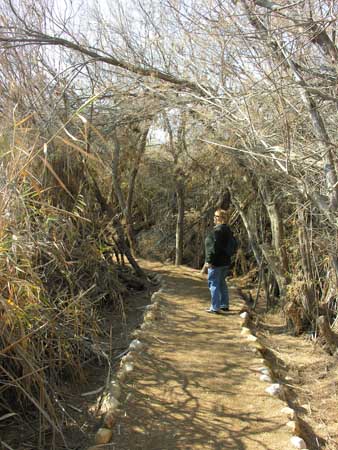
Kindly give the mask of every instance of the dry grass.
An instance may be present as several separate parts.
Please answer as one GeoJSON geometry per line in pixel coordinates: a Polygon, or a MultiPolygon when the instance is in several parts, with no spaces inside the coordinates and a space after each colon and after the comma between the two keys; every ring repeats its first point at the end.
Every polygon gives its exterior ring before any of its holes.
{"type": "Polygon", "coordinates": [[[64,192],[61,178],[52,176],[55,186],[44,186],[41,180],[48,167],[36,159],[39,155],[39,144],[31,145],[33,138],[29,131],[22,128],[22,122],[0,138],[3,150],[0,199],[0,317],[0,425],[7,424],[9,420],[16,422],[26,421],[38,423],[39,446],[43,446],[46,432],[62,435],[62,423],[66,413],[58,394],[58,386],[62,380],[69,379],[81,380],[84,375],[82,368],[85,361],[100,356],[100,349],[95,346],[95,339],[101,332],[97,315],[97,307],[104,302],[120,303],[126,289],[119,280],[117,267],[113,264],[109,248],[101,239],[103,225],[86,212],[90,211],[80,193],[72,202],[72,208],[66,210],[55,203],[55,191],[64,192]]]}

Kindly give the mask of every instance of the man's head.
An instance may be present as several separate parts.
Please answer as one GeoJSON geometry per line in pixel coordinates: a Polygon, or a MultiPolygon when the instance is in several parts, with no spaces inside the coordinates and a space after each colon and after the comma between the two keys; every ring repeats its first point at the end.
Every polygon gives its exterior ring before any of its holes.
{"type": "Polygon", "coordinates": [[[215,213],[214,214],[214,223],[215,225],[222,224],[226,223],[227,219],[227,214],[225,210],[221,209],[216,209],[215,213]]]}

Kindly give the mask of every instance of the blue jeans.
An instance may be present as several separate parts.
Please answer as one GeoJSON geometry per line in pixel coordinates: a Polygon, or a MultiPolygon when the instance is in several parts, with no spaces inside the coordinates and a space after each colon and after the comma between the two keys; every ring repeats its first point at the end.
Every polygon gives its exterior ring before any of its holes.
{"type": "Polygon", "coordinates": [[[218,267],[208,268],[208,285],[211,295],[211,309],[216,311],[223,307],[229,307],[229,297],[227,284],[225,278],[228,273],[228,268],[229,267],[225,266],[218,267]]]}

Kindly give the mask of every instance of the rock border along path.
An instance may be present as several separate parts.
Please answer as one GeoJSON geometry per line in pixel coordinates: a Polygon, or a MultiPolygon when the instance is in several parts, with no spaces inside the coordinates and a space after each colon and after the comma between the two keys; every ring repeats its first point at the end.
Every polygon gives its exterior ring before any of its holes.
{"type": "Polygon", "coordinates": [[[295,412],[285,404],[283,386],[275,380],[273,371],[262,357],[266,350],[250,329],[250,315],[243,311],[243,303],[235,289],[231,288],[231,312],[212,316],[204,311],[209,305],[209,293],[205,281],[198,272],[188,268],[150,264],[147,268],[161,273],[162,287],[152,297],[141,328],[134,333],[135,339],[131,342],[129,352],[121,361],[121,366],[104,399],[102,409],[104,413],[102,425],[95,435],[96,444],[87,450],[212,450],[230,449],[261,450],[290,450],[296,448],[306,448],[295,412]]]}

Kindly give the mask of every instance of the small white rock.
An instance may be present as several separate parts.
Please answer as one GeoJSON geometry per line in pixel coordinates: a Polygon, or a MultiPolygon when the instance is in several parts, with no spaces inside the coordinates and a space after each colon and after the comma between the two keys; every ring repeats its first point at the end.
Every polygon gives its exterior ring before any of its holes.
{"type": "Polygon", "coordinates": [[[120,404],[118,400],[110,394],[109,394],[105,396],[101,404],[101,409],[100,407],[101,412],[105,413],[106,412],[111,412],[117,410],[120,404]]]}
{"type": "Polygon", "coordinates": [[[123,383],[126,379],[127,375],[124,369],[120,369],[117,374],[117,377],[119,381],[123,383]]]}
{"type": "Polygon", "coordinates": [[[160,296],[159,292],[154,292],[156,293],[153,293],[151,297],[151,301],[152,303],[156,301],[159,297],[160,296]]]}
{"type": "Polygon", "coordinates": [[[144,318],[144,322],[147,323],[153,321],[155,319],[155,315],[153,311],[149,311],[145,314],[144,318]]]}
{"type": "Polygon", "coordinates": [[[244,312],[240,314],[240,316],[242,319],[246,319],[248,317],[248,313],[246,312],[244,312]]]}
{"type": "Polygon", "coordinates": [[[111,410],[114,410],[118,408],[120,404],[118,400],[115,397],[111,396],[109,398],[109,406],[111,410]]]}
{"type": "Polygon", "coordinates": [[[249,346],[249,349],[258,356],[260,355],[260,351],[259,350],[256,346],[249,346]]]}
{"type": "Polygon", "coordinates": [[[310,404],[304,404],[300,405],[302,408],[306,409],[307,412],[311,413],[311,408],[310,404]]]}
{"type": "Polygon", "coordinates": [[[111,394],[115,399],[119,399],[121,395],[121,389],[119,384],[116,380],[112,380],[110,384],[109,390],[111,394]]]}
{"type": "Polygon", "coordinates": [[[304,440],[298,436],[294,436],[292,437],[291,437],[290,441],[293,446],[298,449],[306,449],[306,445],[304,440]]]}
{"type": "Polygon", "coordinates": [[[293,433],[295,433],[297,428],[296,422],[294,421],[288,421],[286,424],[287,427],[290,428],[293,433]]]}
{"type": "Polygon", "coordinates": [[[279,394],[281,390],[281,385],[277,383],[272,384],[272,385],[265,389],[265,393],[266,392],[271,395],[275,396],[279,395],[279,394]]]}
{"type": "Polygon", "coordinates": [[[250,329],[246,327],[242,327],[241,330],[241,335],[249,335],[251,334],[251,330],[250,329]]]}
{"type": "Polygon", "coordinates": [[[289,418],[293,419],[295,415],[295,413],[294,409],[293,409],[289,407],[283,407],[281,410],[282,413],[287,415],[289,418]]]}
{"type": "Polygon", "coordinates": [[[253,342],[257,341],[258,340],[256,336],[250,334],[250,335],[247,336],[247,340],[253,342]]]}
{"type": "Polygon", "coordinates": [[[131,362],[127,362],[126,364],[125,362],[124,369],[126,373],[128,373],[132,372],[134,370],[134,366],[131,362]]]}
{"type": "Polygon", "coordinates": [[[266,367],[262,367],[258,370],[262,373],[260,374],[271,376],[270,370],[266,367]]]}
{"type": "Polygon", "coordinates": [[[124,365],[128,362],[132,362],[133,360],[133,359],[129,354],[125,356],[121,359],[120,366],[122,369],[124,365]]]}
{"type": "Polygon", "coordinates": [[[143,346],[143,345],[140,340],[136,339],[135,339],[130,343],[129,348],[131,351],[135,351],[138,352],[142,350],[143,346]]]}
{"type": "Polygon", "coordinates": [[[112,437],[112,430],[104,428],[100,428],[97,432],[95,438],[95,443],[98,444],[104,444],[109,443],[112,437]]]}
{"type": "Polygon", "coordinates": [[[266,348],[262,345],[261,341],[260,343],[257,337],[257,341],[255,341],[251,344],[254,346],[259,350],[263,350],[266,348]]]}
{"type": "Polygon", "coordinates": [[[260,376],[260,380],[266,382],[272,382],[272,380],[270,376],[265,374],[263,374],[260,376]]]}
{"type": "Polygon", "coordinates": [[[159,304],[158,300],[157,300],[152,303],[146,306],[146,311],[156,311],[158,309],[159,305],[159,304]]]}

